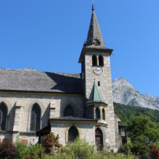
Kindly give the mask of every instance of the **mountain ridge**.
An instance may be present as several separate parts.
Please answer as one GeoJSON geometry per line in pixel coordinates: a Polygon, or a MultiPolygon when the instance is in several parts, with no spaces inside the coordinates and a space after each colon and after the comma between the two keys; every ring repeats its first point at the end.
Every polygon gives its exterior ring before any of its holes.
{"type": "Polygon", "coordinates": [[[159,97],[157,97],[147,94],[140,94],[140,92],[136,90],[133,86],[129,81],[122,77],[121,78],[115,79],[112,82],[113,97],[113,101],[116,103],[125,104],[123,105],[138,106],[152,109],[156,109],[159,110],[159,97]]]}

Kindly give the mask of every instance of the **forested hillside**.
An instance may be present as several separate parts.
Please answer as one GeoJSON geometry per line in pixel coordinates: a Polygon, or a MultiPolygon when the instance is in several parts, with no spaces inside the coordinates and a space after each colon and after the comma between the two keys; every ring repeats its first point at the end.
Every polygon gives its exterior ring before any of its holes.
{"type": "Polygon", "coordinates": [[[123,121],[119,123],[125,124],[127,125],[129,121],[131,115],[134,116],[138,116],[142,114],[150,117],[152,121],[156,123],[156,127],[159,128],[159,110],[154,110],[147,108],[140,107],[134,106],[129,106],[116,103],[115,104],[114,106],[115,112],[117,115],[117,116],[123,121]]]}

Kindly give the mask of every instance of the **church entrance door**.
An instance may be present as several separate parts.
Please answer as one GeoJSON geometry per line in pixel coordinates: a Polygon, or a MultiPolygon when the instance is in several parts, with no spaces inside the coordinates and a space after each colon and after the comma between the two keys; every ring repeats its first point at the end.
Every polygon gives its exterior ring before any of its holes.
{"type": "Polygon", "coordinates": [[[95,133],[95,139],[97,147],[97,150],[100,151],[102,150],[103,146],[103,136],[102,132],[100,128],[96,128],[95,133]]]}

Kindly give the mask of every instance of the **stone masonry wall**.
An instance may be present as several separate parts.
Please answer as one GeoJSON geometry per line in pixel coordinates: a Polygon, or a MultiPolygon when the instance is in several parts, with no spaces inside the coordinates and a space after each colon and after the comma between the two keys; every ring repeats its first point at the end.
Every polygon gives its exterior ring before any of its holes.
{"type": "Polygon", "coordinates": [[[77,129],[79,134],[79,138],[84,139],[85,137],[85,139],[89,144],[94,145],[95,143],[95,125],[93,124],[77,123],[73,123],[73,122],[71,123],[51,123],[51,132],[54,132],[56,136],[58,133],[59,135],[59,142],[64,145],[67,143],[68,139],[68,131],[70,127],[74,125],[77,129]]]}
{"type": "MultiPolygon", "coordinates": [[[[48,124],[48,120],[50,116],[50,109],[54,108],[54,115],[53,113],[51,117],[62,117],[64,113],[65,108],[70,104],[73,107],[75,114],[76,117],[83,117],[83,97],[82,95],[60,94],[62,95],[56,94],[50,94],[22,93],[12,93],[14,92],[9,93],[1,92],[0,95],[0,103],[4,102],[6,104],[8,111],[6,125],[6,131],[13,131],[26,132],[30,132],[30,127],[31,111],[34,104],[37,103],[39,106],[41,110],[41,122],[40,129],[46,127],[48,124]],[[19,107],[18,108],[18,109],[15,108],[19,107]]],[[[20,135],[23,136],[30,136],[28,135],[20,135]]]]}
{"type": "Polygon", "coordinates": [[[108,105],[106,109],[106,121],[108,125],[109,140],[111,148],[113,149],[117,146],[116,143],[115,127],[114,110],[113,104],[112,89],[111,73],[110,64],[110,57],[108,53],[102,53],[90,52],[86,52],[85,55],[85,72],[86,94],[86,99],[88,99],[90,95],[92,87],[93,87],[94,79],[95,79],[97,85],[102,96],[104,100],[108,105]],[[102,55],[104,60],[103,73],[99,76],[98,76],[93,73],[92,60],[92,56],[95,55],[97,56],[97,61],[99,61],[99,55],[102,55]],[[98,81],[100,81],[100,86],[98,86],[98,81]]]}

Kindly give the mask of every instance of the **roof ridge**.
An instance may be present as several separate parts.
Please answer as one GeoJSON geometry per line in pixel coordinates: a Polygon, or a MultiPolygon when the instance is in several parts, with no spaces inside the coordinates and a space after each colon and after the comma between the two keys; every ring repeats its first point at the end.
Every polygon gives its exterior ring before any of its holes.
{"type": "Polygon", "coordinates": [[[78,75],[82,73],[73,73],[59,72],[53,72],[43,71],[39,71],[34,69],[32,70],[18,69],[6,69],[0,68],[0,71],[14,71],[27,72],[33,72],[46,73],[50,73],[63,74],[73,74],[78,75]]]}

